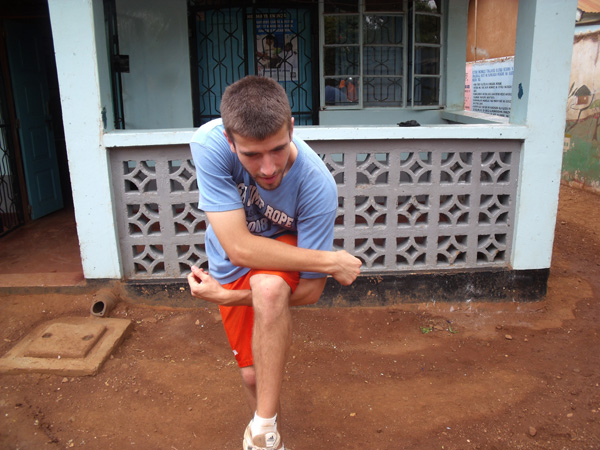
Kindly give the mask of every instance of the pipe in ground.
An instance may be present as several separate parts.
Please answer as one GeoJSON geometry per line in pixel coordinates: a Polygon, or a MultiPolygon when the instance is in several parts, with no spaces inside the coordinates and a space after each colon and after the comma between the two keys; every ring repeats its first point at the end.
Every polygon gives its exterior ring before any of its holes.
{"type": "Polygon", "coordinates": [[[91,315],[101,317],[106,317],[114,307],[118,301],[117,297],[111,290],[103,289],[97,293],[96,297],[93,302],[90,311],[91,315]]]}

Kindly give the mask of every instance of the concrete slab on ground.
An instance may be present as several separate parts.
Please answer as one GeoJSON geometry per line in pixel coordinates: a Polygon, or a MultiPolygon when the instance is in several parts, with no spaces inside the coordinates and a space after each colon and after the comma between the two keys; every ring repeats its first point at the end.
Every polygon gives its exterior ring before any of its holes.
{"type": "Polygon", "coordinates": [[[0,360],[0,373],[22,373],[26,372],[49,373],[66,376],[74,376],[95,375],[112,352],[124,339],[132,326],[131,320],[93,317],[68,317],[58,319],[42,324],[20,341],[5,355],[0,360]]]}
{"type": "Polygon", "coordinates": [[[52,272],[48,273],[0,273],[0,286],[4,289],[8,288],[29,287],[35,286],[40,287],[49,288],[67,286],[80,286],[85,285],[85,280],[82,272],[52,272]]]}

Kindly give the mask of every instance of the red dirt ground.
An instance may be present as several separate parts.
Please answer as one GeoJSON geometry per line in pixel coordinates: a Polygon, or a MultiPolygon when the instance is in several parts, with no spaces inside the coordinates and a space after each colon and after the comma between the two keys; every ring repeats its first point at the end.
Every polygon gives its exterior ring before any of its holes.
{"type": "MultiPolygon", "coordinates": [[[[293,310],[295,333],[284,382],[282,423],[286,447],[294,450],[389,449],[527,449],[600,449],[600,196],[562,186],[548,296],[543,301],[527,303],[477,303],[473,302],[406,304],[374,308],[305,308],[293,310]]],[[[239,378],[214,306],[199,303],[196,309],[155,308],[131,303],[120,303],[110,316],[132,319],[135,329],[95,376],[75,378],[35,374],[0,376],[0,448],[7,449],[85,448],[90,449],[241,449],[241,437],[250,416],[242,397],[239,378]]],[[[0,297],[0,355],[6,352],[39,323],[61,316],[87,316],[93,295],[53,295],[0,297]]]]}

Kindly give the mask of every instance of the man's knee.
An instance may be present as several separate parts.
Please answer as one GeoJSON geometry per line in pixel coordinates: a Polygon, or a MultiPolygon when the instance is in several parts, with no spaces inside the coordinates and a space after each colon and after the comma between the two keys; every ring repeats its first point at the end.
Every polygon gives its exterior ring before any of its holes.
{"type": "Polygon", "coordinates": [[[240,368],[240,372],[244,386],[252,391],[256,389],[256,376],[255,371],[253,366],[246,367],[240,368]]]}
{"type": "Polygon", "coordinates": [[[291,288],[284,279],[276,275],[264,274],[258,274],[250,277],[250,285],[252,290],[253,304],[256,315],[276,315],[280,314],[289,308],[289,300],[291,293],[291,288]]]}

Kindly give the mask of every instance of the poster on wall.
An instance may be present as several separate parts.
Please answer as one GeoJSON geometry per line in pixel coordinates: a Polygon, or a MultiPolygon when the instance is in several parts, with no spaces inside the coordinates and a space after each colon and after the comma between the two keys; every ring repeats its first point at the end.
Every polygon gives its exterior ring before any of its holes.
{"type": "Polygon", "coordinates": [[[478,62],[468,63],[467,67],[465,85],[465,110],[484,113],[499,116],[506,117],[510,116],[514,62],[513,58],[506,58],[498,60],[489,60],[478,62]]]}
{"type": "Polygon", "coordinates": [[[467,63],[466,69],[465,84],[465,111],[472,111],[472,84],[471,86],[472,80],[472,63],[467,63]]]}
{"type": "Polygon", "coordinates": [[[278,81],[298,81],[298,56],[297,33],[297,23],[295,19],[288,18],[285,13],[270,13],[256,15],[256,59],[258,71],[258,75],[272,78],[278,81]]]}

